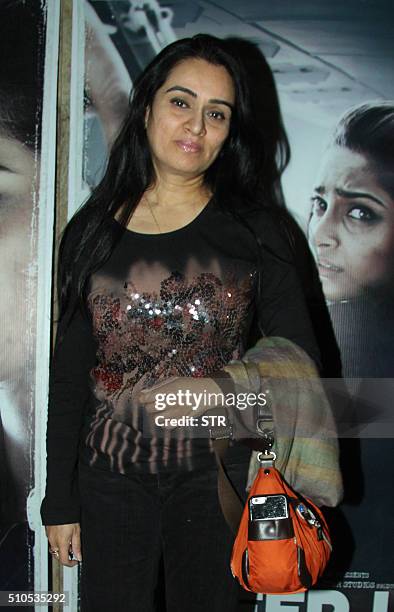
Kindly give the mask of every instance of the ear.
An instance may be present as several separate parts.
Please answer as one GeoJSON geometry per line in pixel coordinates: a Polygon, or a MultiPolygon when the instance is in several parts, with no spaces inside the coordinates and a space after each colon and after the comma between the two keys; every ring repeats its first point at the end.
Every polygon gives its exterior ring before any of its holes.
{"type": "Polygon", "coordinates": [[[147,106],[145,112],[145,118],[144,120],[145,130],[147,127],[150,114],[151,111],[150,106],[147,106]]]}

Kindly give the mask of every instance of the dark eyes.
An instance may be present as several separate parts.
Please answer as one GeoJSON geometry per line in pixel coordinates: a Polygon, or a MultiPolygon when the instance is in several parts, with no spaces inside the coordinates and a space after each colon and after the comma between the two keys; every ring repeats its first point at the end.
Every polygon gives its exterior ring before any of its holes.
{"type": "Polygon", "coordinates": [[[178,107],[181,108],[188,108],[188,105],[183,99],[179,98],[172,98],[170,101],[173,105],[178,107]]]}
{"type": "Polygon", "coordinates": [[[325,212],[327,208],[327,204],[323,199],[316,195],[311,198],[312,206],[312,213],[319,214],[321,214],[325,212]]]}
{"type": "Polygon", "coordinates": [[[210,111],[208,115],[214,119],[221,120],[225,120],[226,117],[225,117],[224,113],[223,113],[219,111],[210,111]]]}
{"type": "MultiPolygon", "coordinates": [[[[190,108],[190,106],[188,102],[182,98],[176,97],[175,98],[171,98],[170,103],[177,107],[181,109],[185,109],[190,108]]],[[[211,118],[216,121],[223,121],[227,118],[223,112],[216,110],[209,110],[207,113],[209,118],[211,118]]]]}
{"type": "MultiPolygon", "coordinates": [[[[361,205],[350,204],[346,209],[346,216],[352,220],[359,222],[373,222],[381,218],[377,213],[375,213],[369,206],[361,205]]],[[[316,195],[311,198],[312,206],[312,214],[315,214],[317,216],[323,216],[327,208],[327,202],[322,198],[316,195]]]]}
{"type": "Polygon", "coordinates": [[[356,220],[361,221],[373,221],[379,218],[378,215],[367,207],[359,206],[353,208],[349,211],[348,216],[356,220]]]}

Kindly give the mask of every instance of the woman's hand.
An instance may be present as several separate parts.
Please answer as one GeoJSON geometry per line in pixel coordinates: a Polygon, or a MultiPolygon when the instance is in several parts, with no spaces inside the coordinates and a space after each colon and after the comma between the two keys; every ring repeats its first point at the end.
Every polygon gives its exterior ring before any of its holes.
{"type": "Polygon", "coordinates": [[[203,414],[209,409],[222,405],[220,401],[215,401],[215,396],[212,394],[222,394],[222,391],[218,384],[211,378],[173,377],[160,382],[148,389],[140,391],[138,399],[139,403],[144,407],[147,414],[151,416],[162,414],[166,417],[173,418],[181,418],[183,415],[188,416],[198,417],[203,414]]]}
{"type": "Polygon", "coordinates": [[[80,533],[80,527],[79,523],[73,523],[71,524],[56,525],[46,526],[45,528],[50,547],[50,551],[53,557],[59,560],[60,563],[65,566],[72,567],[76,565],[78,561],[82,561],[80,533]],[[72,560],[73,555],[76,559],[72,560]]]}

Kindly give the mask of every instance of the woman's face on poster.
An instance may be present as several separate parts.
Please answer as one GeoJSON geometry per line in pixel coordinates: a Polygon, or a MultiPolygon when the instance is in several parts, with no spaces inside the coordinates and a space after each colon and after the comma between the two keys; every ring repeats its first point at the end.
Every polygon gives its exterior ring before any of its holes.
{"type": "Polygon", "coordinates": [[[384,188],[379,171],[364,155],[339,146],[332,146],[325,152],[312,197],[312,207],[308,230],[309,241],[316,257],[320,277],[326,298],[334,301],[350,299],[370,288],[383,288],[393,282],[394,232],[394,200],[384,188]]]}
{"type": "Polygon", "coordinates": [[[34,193],[39,189],[36,178],[38,166],[33,153],[20,142],[0,132],[0,285],[2,289],[0,299],[0,339],[2,348],[0,366],[0,380],[14,381],[20,378],[22,369],[26,363],[27,351],[26,347],[29,324],[29,313],[34,311],[33,304],[28,304],[28,298],[33,296],[28,286],[34,282],[34,270],[30,270],[33,248],[32,241],[34,217],[32,213],[34,204],[34,193]]]}

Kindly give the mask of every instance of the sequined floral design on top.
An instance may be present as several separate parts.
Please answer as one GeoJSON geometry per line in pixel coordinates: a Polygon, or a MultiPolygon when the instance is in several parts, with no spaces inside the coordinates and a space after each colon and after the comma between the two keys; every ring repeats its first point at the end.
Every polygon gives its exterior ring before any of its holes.
{"type": "Polygon", "coordinates": [[[132,407],[131,393],[134,386],[147,388],[159,380],[175,376],[207,376],[238,356],[239,344],[253,294],[254,273],[250,273],[239,279],[233,274],[226,274],[223,281],[212,272],[205,272],[188,280],[181,272],[174,272],[160,282],[160,292],[138,293],[132,281],[126,281],[120,294],[98,292],[91,295],[89,303],[92,312],[93,326],[98,342],[98,364],[92,373],[95,384],[95,395],[110,402],[113,410],[113,418],[135,426],[131,417],[132,407]]]}

